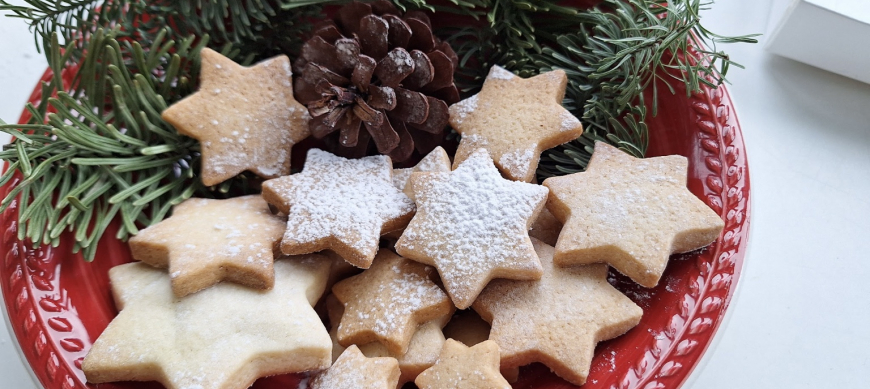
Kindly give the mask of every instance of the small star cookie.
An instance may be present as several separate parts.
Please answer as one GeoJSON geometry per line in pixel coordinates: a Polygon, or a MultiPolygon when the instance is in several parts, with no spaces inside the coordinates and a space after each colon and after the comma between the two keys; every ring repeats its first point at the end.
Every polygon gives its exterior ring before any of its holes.
{"type": "MultiPolygon", "coordinates": [[[[401,373],[398,381],[397,388],[401,388],[405,383],[412,382],[421,372],[434,364],[437,359],[445,341],[445,336],[442,329],[452,315],[448,314],[420,325],[410,341],[407,352],[403,354],[392,353],[379,342],[372,342],[358,346],[366,357],[392,357],[397,359],[401,373]]],[[[330,331],[333,342],[333,354],[334,358],[341,354],[345,348],[338,343],[337,335],[339,323],[345,309],[334,295],[329,295],[326,300],[326,307],[330,323],[334,323],[330,331]]]]}
{"type": "Polygon", "coordinates": [[[499,371],[499,346],[493,341],[485,341],[472,347],[468,347],[459,342],[448,338],[438,359],[434,365],[420,374],[414,382],[421,389],[438,389],[442,388],[461,389],[509,389],[512,387],[499,371]]]}
{"type": "Polygon", "coordinates": [[[331,361],[331,343],[328,333],[312,307],[323,292],[330,264],[318,254],[275,262],[276,283],[270,291],[257,291],[226,282],[181,299],[175,297],[165,272],[139,262],[116,266],[108,272],[116,304],[120,312],[95,342],[82,363],[82,370],[90,383],[120,381],[157,381],[170,389],[190,388],[213,389],[247,388],[259,377],[328,368],[331,361]]]}
{"type": "Polygon", "coordinates": [[[226,280],[259,289],[270,289],[274,282],[273,264],[275,251],[284,229],[284,220],[271,214],[265,201],[257,195],[220,200],[193,198],[176,205],[172,216],[141,231],[129,241],[133,258],[157,267],[169,269],[173,292],[179,298],[226,280]]]}
{"type": "Polygon", "coordinates": [[[398,364],[395,358],[385,357],[367,358],[356,345],[351,345],[341,355],[330,368],[313,376],[308,387],[312,389],[346,389],[350,388],[369,389],[395,389],[400,375],[398,364]]]}
{"type": "Polygon", "coordinates": [[[567,85],[567,76],[563,70],[550,71],[528,79],[523,79],[498,66],[493,65],[479,93],[449,107],[449,121],[451,126],[462,135],[454,160],[455,168],[479,148],[487,149],[498,167],[508,179],[530,182],[534,179],[541,153],[545,150],[575,139],[583,133],[581,122],[561,105],[567,85]]]}
{"type": "Polygon", "coordinates": [[[724,226],[723,219],[686,188],[687,159],[679,155],[641,159],[634,158],[612,146],[598,141],[586,172],[550,178],[542,183],[552,191],[547,207],[564,225],[556,244],[555,263],[560,266],[605,262],[641,285],[650,288],[656,286],[664,271],[671,254],[691,251],[708,245],[718,237],[724,226]]]}
{"type": "Polygon", "coordinates": [[[378,250],[379,238],[382,234],[405,227],[414,214],[415,204],[392,184],[392,169],[390,158],[386,156],[374,156],[352,160],[340,157],[318,149],[310,149],[308,153],[303,172],[266,181],[262,186],[262,197],[288,216],[287,228],[281,243],[281,251],[286,254],[301,254],[331,249],[351,264],[364,269],[370,266],[378,250]]]}
{"type": "Polygon", "coordinates": [[[290,155],[292,146],[310,135],[308,123],[310,117],[306,108],[293,98],[290,61],[286,56],[278,56],[247,68],[239,65],[207,47],[201,51],[200,87],[198,91],[169,107],[162,113],[162,117],[182,134],[200,140],[202,152],[201,176],[204,185],[216,185],[246,170],[265,178],[273,178],[290,173],[290,155]]]}
{"type": "Polygon", "coordinates": [[[437,268],[447,291],[456,306],[460,309],[468,308],[482,289],[493,278],[507,278],[524,280],[539,279],[541,268],[528,234],[529,226],[543,207],[548,191],[542,186],[507,180],[502,178],[486,151],[481,149],[471,155],[451,173],[413,173],[410,183],[417,197],[418,211],[396,244],[396,250],[402,256],[437,268]]]}
{"type": "Polygon", "coordinates": [[[364,344],[376,341],[382,343],[391,353],[402,355],[406,353],[412,337],[420,324],[441,317],[453,314],[454,308],[449,298],[432,280],[432,268],[406,259],[385,249],[380,251],[371,267],[362,273],[339,282],[333,288],[333,292],[345,308],[338,330],[338,340],[343,345],[364,344]]]}
{"type": "Polygon", "coordinates": [[[393,169],[393,182],[396,187],[401,190],[413,200],[414,196],[410,189],[406,187],[411,174],[417,172],[448,172],[452,171],[450,159],[446,151],[439,145],[423,158],[417,165],[412,168],[393,169]]]}
{"type": "Polygon", "coordinates": [[[526,282],[496,280],[486,287],[473,306],[483,319],[491,323],[490,339],[496,342],[500,348],[502,368],[523,366],[535,362],[541,362],[562,378],[575,385],[583,385],[588,375],[595,347],[598,342],[619,336],[638,324],[643,312],[639,307],[607,282],[607,266],[602,264],[562,268],[553,267],[553,248],[537,240],[533,241],[544,268],[544,274],[540,281],[526,282]]]}

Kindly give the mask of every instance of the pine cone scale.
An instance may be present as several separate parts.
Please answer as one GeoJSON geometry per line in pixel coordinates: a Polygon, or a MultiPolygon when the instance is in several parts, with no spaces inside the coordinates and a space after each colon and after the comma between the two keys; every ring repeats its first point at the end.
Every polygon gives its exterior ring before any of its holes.
{"type": "Polygon", "coordinates": [[[396,107],[397,101],[394,89],[389,87],[377,87],[373,86],[370,90],[369,97],[367,103],[374,108],[388,111],[392,110],[396,107]]]}
{"type": "Polygon", "coordinates": [[[366,55],[373,58],[382,58],[388,53],[388,38],[389,26],[386,20],[376,15],[368,15],[362,19],[360,24],[359,39],[362,54],[366,55]]]}
{"type": "Polygon", "coordinates": [[[433,50],[435,46],[434,37],[430,26],[425,22],[419,19],[406,17],[405,21],[411,29],[412,34],[409,43],[409,47],[413,47],[424,52],[429,52],[433,50]]]}
{"type": "Polygon", "coordinates": [[[426,96],[429,108],[428,116],[424,122],[419,124],[410,123],[409,126],[422,131],[433,134],[439,134],[448,123],[449,121],[448,105],[442,100],[430,96],[426,96]]]}
{"type": "Polygon", "coordinates": [[[434,67],[426,54],[419,50],[414,50],[410,53],[414,63],[414,72],[404,79],[403,82],[404,87],[414,90],[419,90],[432,81],[434,77],[434,67]]]}
{"type": "Polygon", "coordinates": [[[410,27],[402,19],[395,15],[386,15],[382,17],[389,23],[388,44],[392,47],[408,47],[412,32],[410,27]]]}
{"type": "Polygon", "coordinates": [[[453,85],[453,63],[447,55],[438,50],[427,53],[428,60],[432,63],[434,71],[433,78],[428,84],[423,87],[423,91],[434,91],[453,85]]]}
{"type": "Polygon", "coordinates": [[[397,104],[395,108],[390,111],[391,115],[404,122],[418,124],[423,123],[428,116],[429,108],[429,104],[426,96],[421,93],[412,91],[402,88],[395,88],[397,104]]]}
{"type": "Polygon", "coordinates": [[[398,146],[400,138],[392,126],[389,120],[383,120],[380,125],[376,125],[363,122],[363,123],[371,135],[379,152],[383,154],[387,154],[394,150],[398,146]]]}
{"type": "Polygon", "coordinates": [[[380,80],[382,85],[394,88],[398,87],[403,80],[414,71],[415,63],[409,52],[402,48],[395,48],[388,53],[384,58],[377,63],[374,74],[380,80]]]}
{"type": "Polygon", "coordinates": [[[358,58],[358,63],[352,72],[351,81],[362,93],[369,93],[372,76],[373,76],[377,65],[376,61],[372,58],[365,55],[360,55],[358,58]]]}

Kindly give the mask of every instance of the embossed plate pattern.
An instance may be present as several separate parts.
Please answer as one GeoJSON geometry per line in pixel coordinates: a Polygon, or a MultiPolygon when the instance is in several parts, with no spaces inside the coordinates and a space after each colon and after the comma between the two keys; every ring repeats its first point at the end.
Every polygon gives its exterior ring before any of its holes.
{"type": "MultiPolygon", "coordinates": [[[[674,256],[658,287],[651,289],[642,288],[613,273],[610,280],[645,310],[641,323],[627,334],[598,346],[586,388],[629,389],[675,389],[681,386],[706,350],[723,318],[735,290],[746,249],[749,226],[749,179],[743,139],[730,97],[725,88],[711,89],[702,86],[702,91],[686,97],[684,88],[674,95],[660,96],[659,115],[649,120],[651,138],[648,156],[680,154],[689,158],[688,188],[725,219],[725,229],[717,241],[704,251],[674,256]]],[[[98,256],[93,263],[84,262],[79,255],[71,255],[70,239],[62,239],[59,247],[34,249],[17,240],[17,204],[13,204],[0,218],[0,253],[4,257],[0,267],[0,284],[11,327],[29,365],[46,389],[97,388],[86,383],[80,367],[87,350],[116,313],[109,290],[107,272],[112,266],[131,261],[126,244],[109,237],[99,243],[98,256]]],[[[541,364],[523,368],[515,388],[557,389],[574,387],[555,376],[541,364]]],[[[295,388],[300,377],[286,375],[260,379],[253,388],[295,388]]],[[[139,388],[161,388],[156,383],[117,383],[99,385],[104,389],[139,388]]],[[[15,181],[0,190],[0,196],[5,196],[15,181]]],[[[38,89],[31,97],[31,101],[39,101],[38,89]]]]}

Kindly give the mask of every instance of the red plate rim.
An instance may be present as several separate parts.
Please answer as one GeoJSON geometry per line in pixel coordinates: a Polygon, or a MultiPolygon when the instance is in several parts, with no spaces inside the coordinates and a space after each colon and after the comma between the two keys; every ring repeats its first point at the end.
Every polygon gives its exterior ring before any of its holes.
{"type": "MultiPolygon", "coordinates": [[[[633,389],[677,389],[684,383],[710,344],[734,295],[745,255],[749,233],[749,174],[743,138],[730,95],[725,87],[711,88],[702,84],[699,92],[687,95],[681,85],[675,85],[677,94],[659,96],[660,113],[648,120],[651,135],[649,156],[679,154],[689,158],[689,189],[723,217],[725,228],[717,241],[703,251],[674,256],[658,287],[651,289],[640,288],[616,274],[610,280],[645,310],[641,324],[622,337],[599,344],[586,388],[633,389]]],[[[33,249],[17,239],[17,206],[13,204],[0,218],[0,247],[5,258],[0,270],[0,288],[10,329],[32,373],[46,389],[96,388],[85,383],[80,367],[81,359],[114,313],[105,273],[112,265],[130,261],[126,245],[109,237],[101,241],[97,261],[88,265],[77,255],[71,255],[68,240],[56,248],[33,249]]],[[[523,368],[515,388],[573,388],[540,365],[523,368]]],[[[295,378],[277,378],[258,381],[254,388],[278,387],[294,382],[295,378]]],[[[120,383],[99,386],[105,388],[156,387],[150,384],[120,383]]],[[[38,86],[29,99],[33,103],[41,98],[38,86]]],[[[14,182],[0,189],[0,197],[5,197],[14,182]]],[[[26,110],[18,123],[23,123],[29,117],[26,110]]],[[[50,80],[51,72],[47,71],[42,80],[50,80]]]]}

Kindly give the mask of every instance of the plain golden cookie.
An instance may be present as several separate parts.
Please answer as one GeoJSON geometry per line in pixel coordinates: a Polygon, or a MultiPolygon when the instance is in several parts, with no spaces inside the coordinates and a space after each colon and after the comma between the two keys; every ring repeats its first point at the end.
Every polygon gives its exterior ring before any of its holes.
{"type": "Polygon", "coordinates": [[[537,279],[541,276],[541,268],[528,234],[529,226],[543,207],[548,191],[542,186],[507,180],[502,178],[486,151],[480,149],[463,162],[455,171],[447,173],[413,173],[410,183],[416,195],[418,211],[396,244],[397,252],[407,258],[436,267],[447,291],[456,306],[461,310],[469,307],[482,289],[493,278],[506,278],[526,280],[537,279]]]}
{"type": "Polygon", "coordinates": [[[285,56],[278,56],[247,68],[239,65],[213,50],[206,48],[201,51],[200,87],[198,91],[169,107],[162,113],[162,117],[182,134],[200,140],[202,156],[201,178],[205,185],[216,185],[246,170],[265,178],[274,178],[290,173],[290,155],[292,146],[310,135],[308,123],[310,117],[306,108],[294,99],[292,86],[290,60],[285,56]]]}
{"type": "Polygon", "coordinates": [[[538,239],[551,246],[555,246],[562,228],[562,223],[545,207],[540,213],[531,227],[529,231],[530,237],[538,239]]]}
{"type": "Polygon", "coordinates": [[[139,262],[116,266],[109,271],[112,289],[119,313],[94,343],[81,365],[88,382],[95,383],[118,381],[157,381],[170,389],[192,388],[215,389],[247,388],[260,377],[328,368],[331,361],[331,343],[328,333],[312,307],[323,292],[330,264],[317,254],[277,261],[274,265],[277,280],[270,291],[259,291],[229,283],[222,283],[182,299],[175,298],[166,272],[139,262]]]}
{"type": "Polygon", "coordinates": [[[385,357],[367,358],[356,345],[352,345],[344,351],[330,368],[313,376],[309,382],[308,389],[395,389],[399,378],[399,367],[395,358],[385,357]]]}
{"type": "Polygon", "coordinates": [[[567,84],[567,74],[561,70],[550,71],[528,79],[523,79],[498,66],[493,65],[479,93],[449,107],[449,123],[462,136],[455,156],[454,168],[461,163],[479,148],[487,149],[499,169],[510,179],[529,183],[534,179],[540,156],[543,151],[578,138],[583,132],[581,122],[561,105],[567,84]]]}
{"type": "Polygon", "coordinates": [[[369,267],[379,248],[379,239],[382,234],[405,227],[415,212],[414,202],[392,185],[392,167],[389,156],[374,156],[358,159],[346,159],[318,149],[310,149],[302,172],[263,182],[262,195],[265,200],[287,215],[287,227],[281,243],[281,252],[292,255],[310,253],[328,249],[334,251],[351,264],[364,269],[369,267]]]}
{"type": "Polygon", "coordinates": [[[344,312],[338,330],[338,342],[346,347],[352,344],[366,344],[372,342],[380,342],[393,354],[402,355],[406,353],[412,337],[420,324],[441,317],[452,315],[454,308],[448,296],[432,280],[433,271],[431,267],[403,258],[386,249],[380,251],[370,268],[362,273],[337,283],[332,290],[337,299],[344,305],[344,312]]]}
{"type": "Polygon", "coordinates": [[[597,142],[591,159],[585,172],[550,178],[542,183],[552,191],[547,208],[565,224],[556,245],[555,263],[560,266],[605,262],[646,288],[656,286],[664,271],[671,254],[691,251],[708,245],[716,239],[724,227],[722,218],[687,189],[687,159],[679,155],[641,159],[635,158],[603,142],[597,142]]]}
{"type": "Polygon", "coordinates": [[[438,359],[434,365],[420,374],[414,382],[421,389],[439,389],[443,388],[460,389],[511,389],[510,385],[499,372],[499,347],[495,342],[486,341],[472,347],[468,347],[459,342],[448,338],[438,359]]]}
{"type": "Polygon", "coordinates": [[[265,201],[259,196],[254,195],[221,200],[193,198],[176,205],[172,216],[141,231],[129,241],[133,258],[157,267],[168,268],[174,293],[178,298],[193,293],[225,280],[260,289],[270,289],[274,282],[273,264],[275,251],[285,228],[283,219],[271,214],[265,201]]]}
{"type": "Polygon", "coordinates": [[[602,264],[560,268],[553,265],[553,248],[537,240],[533,241],[544,268],[544,274],[540,281],[528,282],[497,280],[488,285],[473,306],[483,319],[492,324],[490,339],[498,344],[501,351],[502,368],[520,367],[539,361],[548,367],[558,376],[575,385],[582,385],[586,382],[596,343],[621,335],[638,324],[643,313],[639,307],[607,282],[607,266],[602,264]]]}

